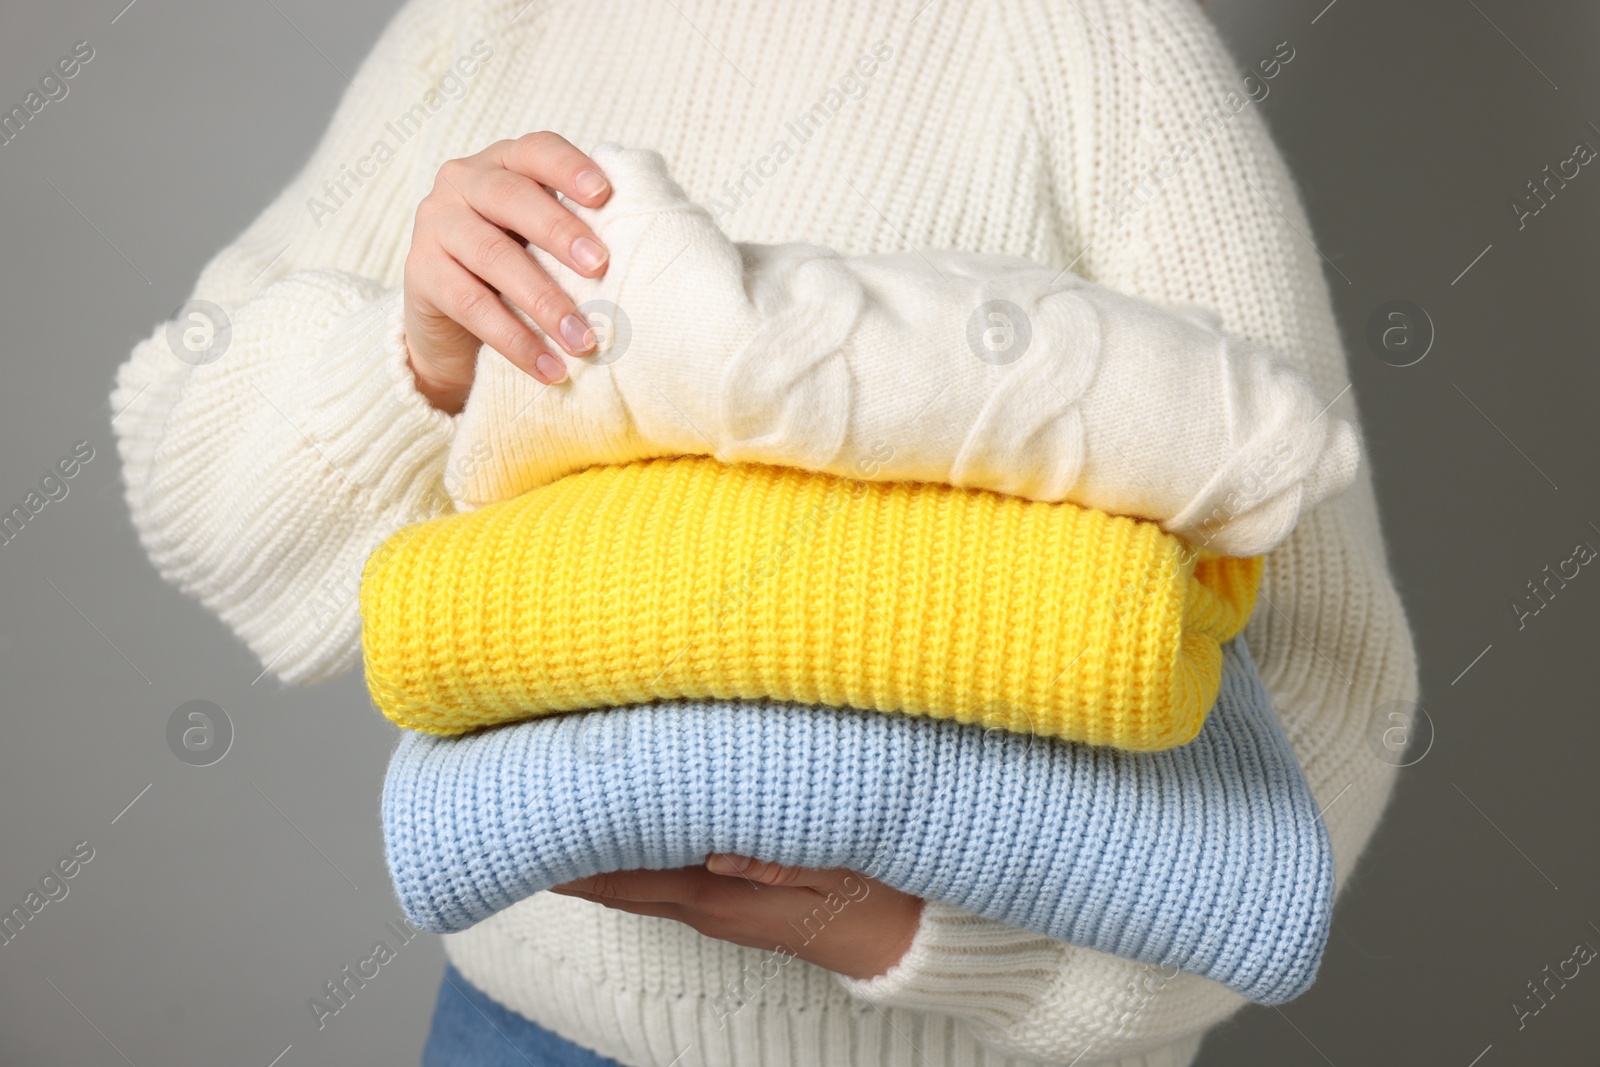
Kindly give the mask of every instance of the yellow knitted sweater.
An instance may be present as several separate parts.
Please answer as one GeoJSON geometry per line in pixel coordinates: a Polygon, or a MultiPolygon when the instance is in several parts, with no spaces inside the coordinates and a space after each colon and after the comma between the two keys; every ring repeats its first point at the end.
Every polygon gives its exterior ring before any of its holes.
{"type": "Polygon", "coordinates": [[[442,517],[397,532],[367,560],[361,591],[366,677],[374,702],[394,723],[445,735],[548,713],[676,698],[765,698],[925,715],[1133,750],[1158,750],[1186,743],[1198,733],[1219,689],[1221,644],[1242,630],[1253,604],[1262,563],[1195,552],[1151,523],[1086,509],[934,484],[867,483],[799,470],[685,457],[593,468],[470,513],[442,517]]]}

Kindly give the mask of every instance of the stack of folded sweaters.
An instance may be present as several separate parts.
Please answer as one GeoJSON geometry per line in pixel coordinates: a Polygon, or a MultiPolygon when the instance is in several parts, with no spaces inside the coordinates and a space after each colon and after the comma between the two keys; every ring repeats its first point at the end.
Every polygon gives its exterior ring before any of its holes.
{"type": "Polygon", "coordinates": [[[911,893],[1079,945],[1211,977],[1264,1004],[1294,998],[1314,980],[1333,904],[1333,854],[1317,808],[1239,635],[1254,605],[1262,553],[1284,538],[1302,512],[1350,483],[1359,451],[1349,425],[1324,416],[1308,384],[1194,309],[1159,309],[1016,259],[948,253],[844,258],[817,246],[733,246],[671,180],[659,155],[602,145],[592,153],[613,181],[612,200],[585,216],[613,253],[605,278],[584,280],[533,251],[570,293],[625,322],[567,382],[547,390],[497,358],[483,358],[453,453],[474,462],[452,492],[460,511],[401,531],[369,558],[361,591],[365,666],[374,703],[407,731],[392,759],[382,803],[389,867],[408,920],[425,929],[456,932],[555,884],[612,870],[697,865],[710,852],[734,852],[794,866],[851,868],[911,893]],[[974,359],[968,318],[997,302],[1026,316],[1029,345],[1013,359],[974,359]],[[684,272],[702,302],[743,325],[688,334],[659,277],[684,272]]]}

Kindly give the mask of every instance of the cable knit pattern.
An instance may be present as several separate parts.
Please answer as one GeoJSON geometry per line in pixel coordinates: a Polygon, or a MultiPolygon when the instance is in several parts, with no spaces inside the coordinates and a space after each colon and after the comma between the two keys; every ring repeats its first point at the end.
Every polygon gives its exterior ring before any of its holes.
{"type": "MultiPolygon", "coordinates": [[[[736,243],[812,242],[851,257],[937,247],[1024,258],[1153,303],[1215,316],[1219,330],[1273,350],[1332,402],[1327,415],[1360,424],[1313,229],[1257,106],[1246,102],[1240,69],[1194,0],[902,0],[751,4],[720,0],[644,4],[611,0],[409,0],[356,73],[321,143],[270,206],[202,270],[192,295],[217,303],[235,320],[233,347],[213,366],[194,369],[167,349],[163,322],[131,351],[109,399],[133,522],[158,571],[224,618],[266,668],[288,682],[314,681],[360,665],[357,589],[366,555],[393,533],[437,512],[467,473],[447,459],[457,423],[403,388],[406,354],[385,313],[399,293],[415,207],[444,161],[537,129],[554,129],[582,146],[610,141],[661,152],[676,179],[736,243]],[[371,482],[329,465],[309,415],[284,399],[318,394],[331,420],[368,435],[352,451],[408,457],[371,482]],[[387,141],[388,162],[347,179],[398,117],[421,114],[419,131],[387,141]],[[552,74],[551,41],[589,41],[580,78],[552,74]],[[346,398],[319,377],[391,384],[346,398]],[[194,431],[188,448],[162,443],[194,431]]],[[[735,1017],[719,1027],[719,998],[765,957],[665,919],[634,916],[545,892],[443,942],[467,979],[513,1010],[632,1067],[850,1067],[1019,1067],[1048,1064],[1184,1067],[1205,1031],[1247,1002],[1224,985],[1027,933],[941,904],[929,904],[908,955],[888,973],[863,984],[796,961],[750,994],[735,1017]]],[[[1380,818],[1396,775],[1364,741],[1374,708],[1418,697],[1414,644],[1386,560],[1370,470],[1363,463],[1348,491],[1311,510],[1265,560],[1258,607],[1244,631],[1263,683],[1321,807],[1343,885],[1380,818]]]]}
{"type": "MultiPolygon", "coordinates": [[[[577,713],[446,740],[408,732],[392,758],[384,790],[383,813],[389,868],[408,919],[423,929],[456,932],[554,884],[611,871],[695,866],[710,852],[735,852],[791,865],[856,870],[904,891],[1035,932],[1155,965],[1206,975],[1257,1001],[1281,1004],[1310,986],[1326,939],[1333,886],[1332,855],[1316,804],[1274,719],[1242,640],[1228,644],[1218,705],[1197,740],[1179,750],[1143,756],[960,724],[790,704],[666,703],[577,713]]],[[[827,913],[805,935],[822,936],[827,913]]]]}
{"type": "Polygon", "coordinates": [[[659,153],[603,143],[590,151],[614,187],[599,210],[571,204],[609,247],[611,263],[601,279],[586,279],[533,245],[534,258],[597,321],[598,353],[573,363],[568,381],[549,388],[501,359],[481,359],[451,456],[468,469],[455,500],[463,509],[503,500],[590,465],[658,456],[709,454],[728,462],[763,462],[876,480],[928,481],[1076,504],[1160,522],[1167,531],[1225,555],[1259,555],[1283,541],[1304,511],[1348,487],[1359,463],[1358,437],[1301,375],[1263,347],[1222,335],[1214,317],[1160,308],[1022,258],[933,249],[849,258],[812,244],[734,244],[671,178],[659,153]]]}
{"type": "Polygon", "coordinates": [[[944,486],[861,482],[793,469],[685,457],[594,468],[469,514],[443,517],[401,532],[370,559],[361,589],[366,677],[375,704],[397,724],[435,734],[451,734],[546,713],[685,697],[787,700],[933,717],[1140,751],[1170,748],[1194,739],[1217,695],[1224,643],[1242,630],[1254,601],[1261,560],[1201,555],[1150,523],[1088,509],[944,486]]]}

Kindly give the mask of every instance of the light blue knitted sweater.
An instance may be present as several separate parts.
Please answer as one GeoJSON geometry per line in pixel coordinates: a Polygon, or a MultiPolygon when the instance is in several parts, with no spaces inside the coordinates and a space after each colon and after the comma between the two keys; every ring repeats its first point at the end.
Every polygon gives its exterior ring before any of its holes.
{"type": "Polygon", "coordinates": [[[1280,729],[1242,639],[1226,646],[1220,697],[1200,735],[1185,747],[1157,754],[1134,754],[921,717],[776,703],[658,703],[541,718],[452,739],[405,733],[390,763],[382,805],[389,868],[405,915],[418,928],[456,932],[552,885],[606,871],[696,865],[711,851],[735,852],[792,865],[851,868],[903,890],[1045,935],[1140,961],[1209,976],[1262,1003],[1282,1003],[1312,984],[1327,935],[1334,887],[1332,850],[1312,794],[1280,729]]]}

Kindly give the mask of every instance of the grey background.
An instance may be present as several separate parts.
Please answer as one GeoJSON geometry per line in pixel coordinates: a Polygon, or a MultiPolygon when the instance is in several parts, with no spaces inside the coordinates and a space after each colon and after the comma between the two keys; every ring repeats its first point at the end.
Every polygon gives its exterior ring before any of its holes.
{"type": "MultiPolygon", "coordinates": [[[[119,496],[107,401],[113,371],[135,341],[185,299],[201,264],[253,217],[307,156],[353,70],[396,5],[395,0],[279,0],[223,6],[187,0],[0,7],[0,102],[19,98],[76,40],[89,39],[97,56],[0,157],[1,306],[7,346],[0,406],[0,504],[9,507],[82,438],[96,457],[13,543],[1,546],[0,901],[9,909],[81,839],[96,855],[0,956],[0,1060],[7,1064],[318,1064],[416,1063],[442,959],[434,937],[418,938],[319,1033],[305,1002],[343,966],[365,956],[397,912],[383,867],[376,805],[393,731],[368,705],[359,676],[315,690],[281,689],[216,620],[159,581],[137,544],[119,496]],[[227,757],[209,768],[184,765],[166,746],[167,717],[194,698],[223,706],[237,734],[227,757]]],[[[1283,1010],[1250,1008],[1208,1040],[1202,1064],[1593,1064],[1600,977],[1586,969],[1520,1031],[1511,1002],[1583,940],[1599,948],[1595,667],[1600,577],[1585,570],[1521,631],[1509,603],[1583,538],[1599,548],[1593,317],[1600,166],[1589,166],[1520,232],[1508,202],[1545,166],[1567,158],[1578,138],[1600,147],[1596,6],[1576,0],[1521,7],[1506,0],[1213,1],[1208,5],[1242,64],[1287,39],[1298,51],[1263,106],[1304,192],[1332,283],[1351,357],[1397,578],[1415,628],[1435,741],[1426,758],[1403,772],[1397,800],[1341,900],[1320,984],[1283,1010]],[[1379,362],[1362,341],[1371,310],[1394,297],[1424,305],[1439,335],[1426,360],[1402,369],[1379,362]]]]}

